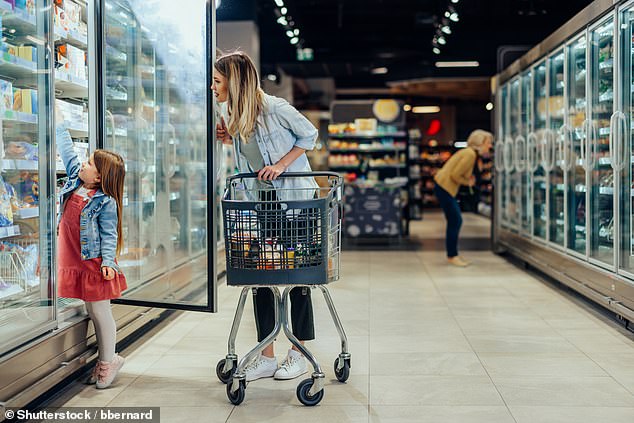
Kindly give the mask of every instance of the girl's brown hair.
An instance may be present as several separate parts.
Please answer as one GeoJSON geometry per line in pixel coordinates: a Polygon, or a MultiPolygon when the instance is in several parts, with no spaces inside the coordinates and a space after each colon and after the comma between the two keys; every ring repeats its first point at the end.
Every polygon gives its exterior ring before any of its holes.
{"type": "Polygon", "coordinates": [[[227,109],[229,116],[227,128],[231,136],[239,135],[244,142],[248,142],[255,129],[257,119],[263,109],[264,93],[261,88],[259,76],[255,65],[250,57],[241,51],[226,54],[218,58],[214,65],[215,70],[227,79],[228,88],[227,109]]]}
{"type": "Polygon", "coordinates": [[[101,190],[107,195],[111,197],[116,201],[118,221],[117,228],[117,242],[116,255],[119,255],[123,247],[122,218],[122,203],[124,189],[125,167],[122,157],[118,154],[107,150],[98,149],[94,151],[93,159],[95,166],[100,175],[101,181],[101,190]]]}

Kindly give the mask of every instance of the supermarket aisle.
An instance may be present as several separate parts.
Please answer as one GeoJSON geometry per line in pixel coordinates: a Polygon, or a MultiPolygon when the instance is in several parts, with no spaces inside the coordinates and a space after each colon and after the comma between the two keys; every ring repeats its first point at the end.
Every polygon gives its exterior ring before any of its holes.
{"type": "MultiPolygon", "coordinates": [[[[336,382],[331,366],[339,350],[338,338],[322,299],[313,291],[319,340],[310,344],[327,374],[325,397],[319,406],[310,408],[300,405],[295,396],[296,381],[261,380],[249,384],[243,405],[233,408],[226,399],[225,388],[214,376],[215,363],[226,354],[226,341],[239,290],[222,285],[219,289],[220,314],[212,315],[186,313],[134,352],[127,351],[128,362],[117,384],[104,392],[80,385],[66,406],[161,406],[161,422],[379,422],[456,422],[463,423],[596,422],[630,423],[634,420],[634,337],[554,288],[487,251],[463,251],[475,264],[465,269],[446,267],[443,251],[344,251],[344,277],[330,288],[348,334],[352,356],[351,378],[346,385],[336,382]]],[[[254,344],[255,333],[250,303],[238,343],[238,351],[243,353],[254,344]]],[[[438,224],[440,219],[428,218],[414,229],[421,234],[438,224]]],[[[466,215],[471,231],[487,225],[476,217],[466,215]]],[[[277,353],[281,361],[289,342],[283,341],[277,343],[277,353]]]]}

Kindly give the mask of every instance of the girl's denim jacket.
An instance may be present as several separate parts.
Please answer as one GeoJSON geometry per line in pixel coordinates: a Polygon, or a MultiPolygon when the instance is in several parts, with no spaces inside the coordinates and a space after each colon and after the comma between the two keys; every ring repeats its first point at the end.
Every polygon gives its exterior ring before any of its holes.
{"type": "MultiPolygon", "coordinates": [[[[117,229],[118,221],[117,206],[115,200],[98,189],[83,208],[80,218],[80,232],[81,254],[82,261],[102,257],[102,267],[108,266],[121,272],[115,261],[118,234],[117,229]]],[[[58,225],[59,225],[66,201],[82,183],[78,175],[81,168],[81,164],[74,150],[72,140],[66,126],[62,124],[56,127],[56,140],[58,152],[62,159],[68,176],[68,180],[61,190],[59,201],[60,207],[58,215],[58,225]]]]}

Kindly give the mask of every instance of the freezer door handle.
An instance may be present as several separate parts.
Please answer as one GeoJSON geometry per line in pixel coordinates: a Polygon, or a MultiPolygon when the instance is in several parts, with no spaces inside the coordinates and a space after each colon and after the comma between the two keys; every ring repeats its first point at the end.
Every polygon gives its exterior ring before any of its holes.
{"type": "Polygon", "coordinates": [[[528,167],[529,171],[533,172],[537,171],[539,167],[539,163],[537,157],[538,140],[537,136],[534,132],[530,132],[527,137],[527,155],[528,167]]]}
{"type": "Polygon", "coordinates": [[[526,152],[526,140],[524,136],[520,135],[515,138],[515,152],[514,156],[515,162],[515,169],[519,172],[524,172],[526,169],[526,163],[523,159],[524,157],[519,155],[523,148],[526,152]]]}

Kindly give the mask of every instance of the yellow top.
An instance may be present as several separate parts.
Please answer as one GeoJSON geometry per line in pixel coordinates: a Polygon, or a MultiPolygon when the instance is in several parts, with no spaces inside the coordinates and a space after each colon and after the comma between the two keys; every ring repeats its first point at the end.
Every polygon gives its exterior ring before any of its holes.
{"type": "Polygon", "coordinates": [[[434,177],[434,179],[438,185],[450,194],[455,197],[459,191],[460,185],[468,186],[470,181],[477,155],[474,149],[467,147],[455,153],[443,166],[434,177]]]}

